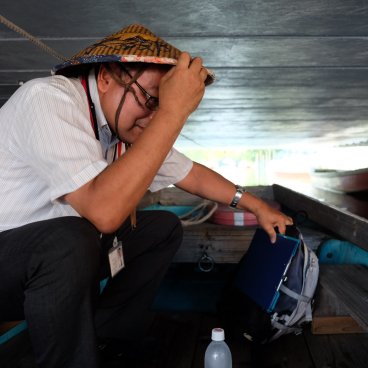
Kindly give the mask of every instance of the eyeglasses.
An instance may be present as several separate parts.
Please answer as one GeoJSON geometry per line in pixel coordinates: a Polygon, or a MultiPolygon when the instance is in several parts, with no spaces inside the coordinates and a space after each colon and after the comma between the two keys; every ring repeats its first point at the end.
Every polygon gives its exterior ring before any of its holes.
{"type": "MultiPolygon", "coordinates": [[[[136,81],[132,82],[137,86],[146,98],[145,106],[150,110],[152,111],[156,111],[158,109],[159,105],[159,98],[151,95],[136,81]]],[[[121,65],[118,66],[121,68],[132,80],[133,78],[133,77],[126,68],[121,65]]]]}

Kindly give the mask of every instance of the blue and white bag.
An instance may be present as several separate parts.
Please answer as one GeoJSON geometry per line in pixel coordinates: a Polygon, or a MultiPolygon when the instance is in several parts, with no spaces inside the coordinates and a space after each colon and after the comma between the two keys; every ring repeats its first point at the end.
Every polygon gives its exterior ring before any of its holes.
{"type": "Polygon", "coordinates": [[[300,232],[296,227],[291,227],[286,234],[300,239],[300,244],[292,260],[286,275],[286,280],[280,285],[280,296],[275,308],[271,316],[271,325],[273,329],[273,333],[269,340],[270,341],[274,340],[285,334],[292,333],[298,334],[302,332],[302,328],[305,323],[312,321],[312,313],[313,299],[318,282],[319,270],[319,266],[318,259],[315,253],[306,245],[300,232]]]}
{"type": "MultiPolygon", "coordinates": [[[[228,331],[231,330],[238,336],[245,336],[248,340],[260,343],[265,343],[270,342],[286,334],[293,333],[298,334],[302,332],[303,325],[312,321],[312,315],[313,299],[318,282],[319,270],[318,258],[314,252],[306,245],[300,232],[295,226],[287,226],[286,236],[287,235],[301,240],[292,259],[279,290],[279,296],[276,304],[272,312],[268,312],[262,308],[237,287],[238,282],[237,278],[242,274],[241,270],[242,262],[239,262],[239,269],[234,279],[224,292],[218,306],[219,313],[228,331]]],[[[255,279],[262,275],[254,275],[255,279]]]]}

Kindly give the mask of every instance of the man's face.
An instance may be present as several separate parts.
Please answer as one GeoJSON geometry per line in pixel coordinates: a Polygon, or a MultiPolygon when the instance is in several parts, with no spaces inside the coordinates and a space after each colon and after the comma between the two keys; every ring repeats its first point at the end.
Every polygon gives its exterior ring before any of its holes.
{"type": "MultiPolygon", "coordinates": [[[[146,107],[147,96],[139,88],[134,82],[131,87],[134,91],[130,91],[126,93],[125,100],[119,116],[118,130],[119,136],[124,142],[134,143],[149,124],[155,112],[146,107]]],[[[115,115],[122,97],[125,91],[124,87],[115,80],[111,73],[115,73],[115,77],[121,77],[124,83],[129,83],[131,79],[128,75],[122,74],[119,68],[115,65],[108,71],[103,65],[100,69],[97,80],[97,84],[99,93],[101,106],[111,130],[115,132],[115,115]]],[[[148,66],[136,81],[152,96],[158,97],[160,80],[165,75],[166,71],[154,66],[148,66]]],[[[138,71],[131,68],[127,69],[132,77],[138,71]]]]}

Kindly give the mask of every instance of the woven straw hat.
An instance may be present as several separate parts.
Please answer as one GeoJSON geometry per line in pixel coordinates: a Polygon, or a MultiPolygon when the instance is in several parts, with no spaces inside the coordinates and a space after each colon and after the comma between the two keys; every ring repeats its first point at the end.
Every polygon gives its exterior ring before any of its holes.
{"type": "MultiPolygon", "coordinates": [[[[67,76],[75,75],[95,63],[112,62],[137,62],[161,64],[172,65],[176,65],[178,59],[181,51],[155,35],[150,30],[139,24],[132,24],[113,34],[97,42],[76,54],[68,60],[61,64],[56,65],[53,69],[54,74],[59,74],[67,76]]],[[[208,85],[214,81],[215,75],[211,70],[207,69],[208,75],[205,84],[208,85]]]]}

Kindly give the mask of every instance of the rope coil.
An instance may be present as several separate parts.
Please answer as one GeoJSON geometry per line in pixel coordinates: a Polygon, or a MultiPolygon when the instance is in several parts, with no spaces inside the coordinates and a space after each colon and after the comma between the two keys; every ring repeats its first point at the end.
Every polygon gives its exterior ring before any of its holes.
{"type": "Polygon", "coordinates": [[[187,226],[200,224],[204,222],[210,218],[217,209],[218,207],[218,203],[207,200],[204,200],[198,205],[192,209],[188,212],[180,216],[179,217],[183,226],[187,226]]]}

